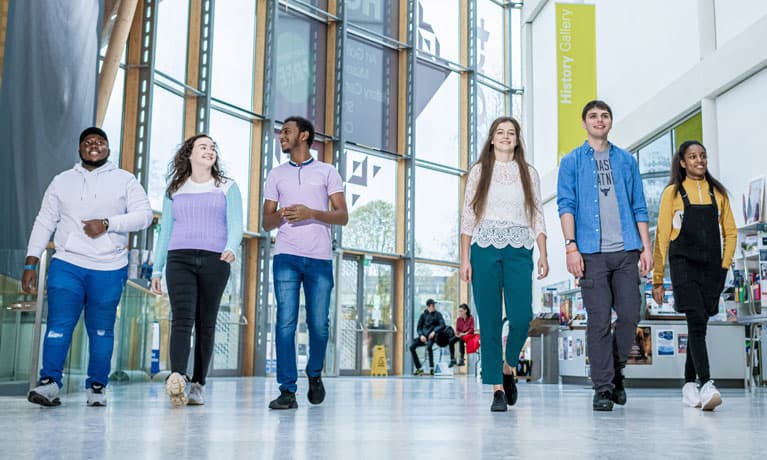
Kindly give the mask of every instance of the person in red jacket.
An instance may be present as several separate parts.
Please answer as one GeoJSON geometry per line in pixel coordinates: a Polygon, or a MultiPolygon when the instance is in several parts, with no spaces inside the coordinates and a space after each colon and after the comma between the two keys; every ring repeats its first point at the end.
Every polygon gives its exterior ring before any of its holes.
{"type": "Polygon", "coordinates": [[[451,357],[449,367],[457,365],[462,367],[465,363],[466,342],[470,337],[474,335],[474,319],[471,313],[468,305],[466,303],[459,305],[459,316],[456,321],[455,336],[451,338],[448,346],[451,357]],[[455,353],[455,344],[459,343],[460,353],[460,359],[456,364],[455,353]]]}

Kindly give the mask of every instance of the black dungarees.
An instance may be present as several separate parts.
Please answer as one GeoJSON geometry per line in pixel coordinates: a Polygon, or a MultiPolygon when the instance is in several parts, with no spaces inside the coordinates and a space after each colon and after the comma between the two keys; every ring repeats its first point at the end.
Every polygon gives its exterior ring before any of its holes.
{"type": "Polygon", "coordinates": [[[719,217],[713,186],[709,183],[709,194],[711,198],[711,204],[701,205],[691,205],[683,186],[678,187],[684,203],[684,211],[681,230],[677,238],[670,242],[669,255],[669,265],[674,297],[674,309],[680,313],[703,307],[710,317],[718,313],[719,297],[723,288],[727,270],[721,267],[722,260],[719,217]]]}

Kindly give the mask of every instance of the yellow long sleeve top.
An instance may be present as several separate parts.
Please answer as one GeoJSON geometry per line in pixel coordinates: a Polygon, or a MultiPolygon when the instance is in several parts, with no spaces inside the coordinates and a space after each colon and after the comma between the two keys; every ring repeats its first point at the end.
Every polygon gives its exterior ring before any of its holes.
{"type": "MultiPolygon", "coordinates": [[[[681,194],[675,193],[674,186],[668,186],[662,194],[654,245],[654,261],[653,284],[662,284],[663,282],[666,258],[670,242],[677,238],[681,230],[684,205],[681,194]]],[[[722,257],[722,268],[730,268],[735,251],[737,240],[737,230],[728,197],[721,194],[714,188],[714,193],[719,214],[719,223],[724,247],[722,257]]],[[[686,178],[682,185],[687,193],[691,205],[702,204],[710,204],[709,185],[705,179],[698,181],[686,178]]]]}

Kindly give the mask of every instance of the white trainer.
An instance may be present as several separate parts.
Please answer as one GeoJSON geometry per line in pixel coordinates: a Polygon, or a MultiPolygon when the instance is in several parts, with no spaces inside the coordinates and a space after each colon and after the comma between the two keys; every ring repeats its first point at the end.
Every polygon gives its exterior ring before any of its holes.
{"type": "Polygon", "coordinates": [[[682,391],[682,399],[684,404],[690,407],[700,408],[702,404],[699,391],[696,383],[692,382],[688,382],[683,385],[682,391]]]}
{"type": "Polygon", "coordinates": [[[722,403],[721,395],[715,386],[713,380],[708,380],[702,387],[700,391],[701,409],[705,411],[712,411],[718,406],[722,403]]]}
{"type": "Polygon", "coordinates": [[[60,390],[57,384],[51,378],[45,378],[40,381],[38,386],[28,392],[28,401],[43,406],[57,406],[61,404],[59,396],[60,390]]]}
{"type": "Polygon", "coordinates": [[[179,407],[187,404],[187,397],[185,393],[186,383],[185,377],[176,372],[172,372],[166,381],[166,392],[173,407],[179,407]]]}
{"type": "Polygon", "coordinates": [[[187,405],[205,405],[204,396],[204,386],[198,383],[193,382],[190,386],[190,392],[189,390],[187,405]]]}
{"type": "Polygon", "coordinates": [[[107,405],[107,400],[106,389],[103,385],[97,384],[92,384],[90,388],[87,389],[86,394],[86,402],[87,406],[92,407],[103,407],[107,405]]]}

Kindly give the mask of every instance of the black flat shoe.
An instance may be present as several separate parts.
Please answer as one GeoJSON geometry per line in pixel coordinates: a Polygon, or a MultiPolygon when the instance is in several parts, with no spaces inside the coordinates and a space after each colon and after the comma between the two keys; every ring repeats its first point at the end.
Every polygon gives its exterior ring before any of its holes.
{"type": "Polygon", "coordinates": [[[494,391],[493,401],[490,408],[491,412],[502,412],[508,410],[506,396],[504,392],[500,390],[494,391]]]}
{"type": "Polygon", "coordinates": [[[504,391],[507,397],[508,405],[513,406],[517,402],[518,396],[518,391],[516,383],[516,379],[514,375],[503,374],[503,385],[504,391]]]}

